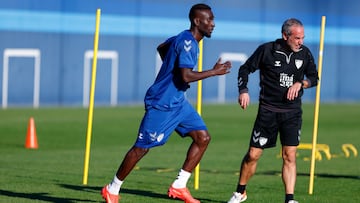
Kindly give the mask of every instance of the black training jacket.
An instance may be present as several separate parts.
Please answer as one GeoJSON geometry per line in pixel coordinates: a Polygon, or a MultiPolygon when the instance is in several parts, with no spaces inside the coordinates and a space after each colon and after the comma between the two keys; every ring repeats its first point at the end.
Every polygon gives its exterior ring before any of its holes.
{"type": "Polygon", "coordinates": [[[300,90],[299,95],[296,100],[290,101],[286,98],[288,88],[296,82],[300,82],[305,78],[309,83],[309,87],[316,86],[318,82],[318,73],[316,69],[316,64],[314,63],[314,59],[310,51],[306,46],[302,46],[302,49],[298,52],[294,52],[291,50],[283,39],[277,39],[276,41],[265,43],[259,46],[256,50],[239,69],[238,76],[238,85],[239,93],[248,92],[247,84],[248,82],[248,75],[259,69],[260,71],[260,94],[259,99],[260,105],[264,105],[272,107],[276,109],[291,109],[300,108],[301,104],[301,97],[303,94],[303,89],[300,90]]]}

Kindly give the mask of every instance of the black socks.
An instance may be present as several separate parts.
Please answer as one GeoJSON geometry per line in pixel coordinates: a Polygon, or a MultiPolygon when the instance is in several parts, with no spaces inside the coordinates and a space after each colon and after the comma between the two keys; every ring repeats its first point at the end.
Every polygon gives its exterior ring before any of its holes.
{"type": "Polygon", "coordinates": [[[286,194],[285,197],[285,203],[289,202],[290,200],[294,200],[294,194],[286,194]]]}
{"type": "Polygon", "coordinates": [[[246,189],[246,185],[242,185],[238,184],[236,191],[237,192],[243,194],[246,189]]]}

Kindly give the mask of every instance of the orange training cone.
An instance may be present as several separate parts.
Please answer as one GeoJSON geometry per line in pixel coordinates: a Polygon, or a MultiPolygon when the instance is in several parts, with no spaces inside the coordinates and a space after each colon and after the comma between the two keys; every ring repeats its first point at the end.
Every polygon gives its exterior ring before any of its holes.
{"type": "Polygon", "coordinates": [[[35,125],[34,118],[32,117],[30,117],[27,130],[27,135],[26,139],[25,148],[33,149],[37,149],[38,148],[38,144],[37,139],[35,125]]]}

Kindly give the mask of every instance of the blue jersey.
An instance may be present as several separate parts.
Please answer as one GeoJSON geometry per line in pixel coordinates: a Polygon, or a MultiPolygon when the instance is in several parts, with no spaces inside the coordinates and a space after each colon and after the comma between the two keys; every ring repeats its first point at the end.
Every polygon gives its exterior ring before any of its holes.
{"type": "Polygon", "coordinates": [[[163,57],[163,63],[154,83],[152,85],[147,91],[144,100],[146,109],[153,107],[162,110],[168,110],[180,106],[185,99],[185,91],[189,88],[189,84],[183,81],[180,72],[180,68],[189,68],[193,69],[197,63],[199,51],[198,43],[189,30],[185,30],[177,35],[166,40],[166,48],[165,53],[160,53],[163,57]]]}

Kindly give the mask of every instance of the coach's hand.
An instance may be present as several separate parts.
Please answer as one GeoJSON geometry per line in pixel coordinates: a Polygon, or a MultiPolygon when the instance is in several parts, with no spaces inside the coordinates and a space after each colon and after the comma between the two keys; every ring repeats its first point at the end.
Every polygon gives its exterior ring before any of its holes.
{"type": "Polygon", "coordinates": [[[298,82],[294,83],[288,90],[287,95],[287,99],[291,101],[297,98],[298,96],[298,94],[300,90],[302,87],[302,83],[298,82]]]}
{"type": "Polygon", "coordinates": [[[238,103],[240,104],[241,108],[245,110],[249,104],[250,102],[250,98],[248,93],[241,93],[238,98],[238,103]]]}

